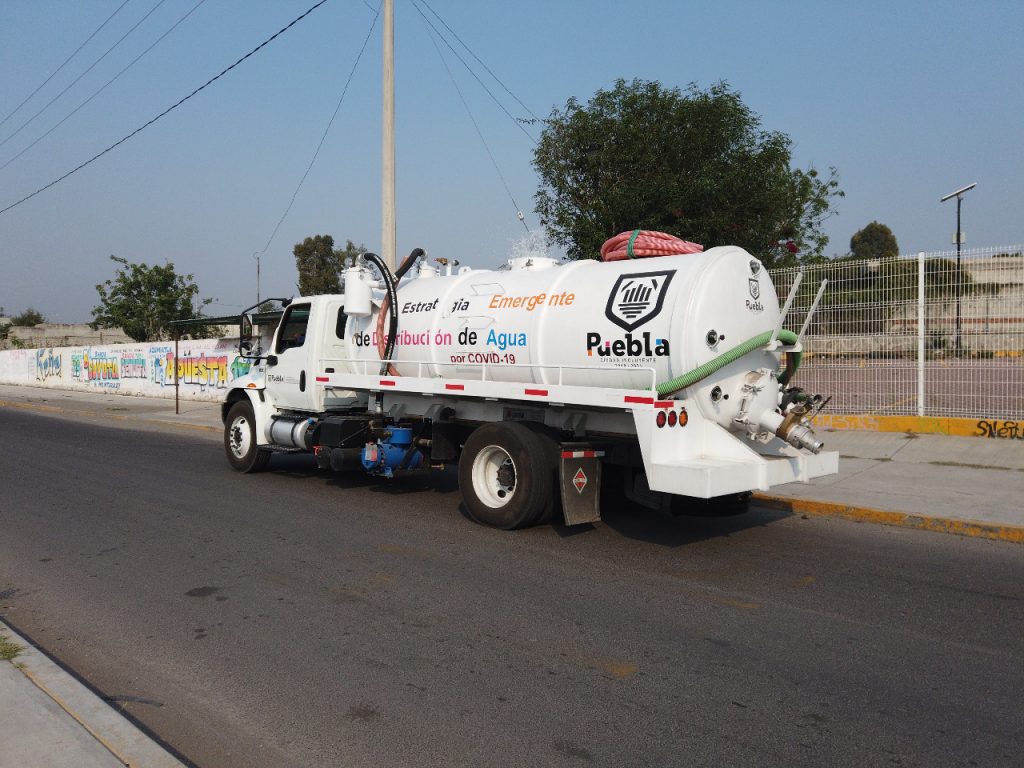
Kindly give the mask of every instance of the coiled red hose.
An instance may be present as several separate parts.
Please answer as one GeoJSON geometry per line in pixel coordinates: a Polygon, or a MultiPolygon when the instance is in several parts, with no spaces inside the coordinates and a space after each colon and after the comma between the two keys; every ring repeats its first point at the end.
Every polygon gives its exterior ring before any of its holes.
{"type": "Polygon", "coordinates": [[[631,258],[699,253],[703,251],[703,245],[683,240],[666,233],[654,231],[637,230],[623,232],[607,240],[601,248],[601,260],[606,262],[631,258]]]}

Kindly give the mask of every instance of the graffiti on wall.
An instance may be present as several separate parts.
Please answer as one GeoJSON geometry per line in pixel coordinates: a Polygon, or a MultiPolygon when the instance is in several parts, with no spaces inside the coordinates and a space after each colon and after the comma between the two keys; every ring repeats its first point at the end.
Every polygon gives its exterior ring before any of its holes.
{"type": "Polygon", "coordinates": [[[977,423],[977,436],[992,438],[1011,439],[1019,439],[1024,440],[1024,422],[990,419],[992,420],[979,420],[977,423]]]}
{"type": "Polygon", "coordinates": [[[5,350],[0,353],[0,381],[7,383],[33,383],[40,386],[111,390],[117,390],[123,393],[173,396],[176,372],[183,396],[204,400],[214,400],[237,379],[249,373],[251,362],[242,358],[230,340],[209,339],[190,341],[179,346],[179,357],[175,358],[173,342],[154,342],[149,344],[101,345],[81,347],[5,350]]]}
{"type": "Polygon", "coordinates": [[[148,379],[146,358],[142,350],[135,350],[127,350],[120,353],[120,375],[122,379],[148,379]]]}
{"type": "Polygon", "coordinates": [[[120,388],[120,357],[117,353],[101,350],[88,349],[84,351],[81,356],[78,368],[79,372],[79,377],[91,384],[102,388],[115,389],[120,388]]]}
{"type": "Polygon", "coordinates": [[[35,362],[36,380],[40,381],[44,381],[51,378],[60,378],[61,374],[61,354],[57,351],[53,349],[36,349],[35,362]]]}
{"type": "Polygon", "coordinates": [[[251,363],[237,355],[232,356],[225,353],[216,352],[212,354],[187,350],[175,361],[173,346],[154,346],[148,350],[152,361],[151,372],[151,381],[163,387],[174,387],[176,369],[179,385],[197,387],[202,391],[209,389],[224,389],[231,382],[249,372],[251,363]]]}

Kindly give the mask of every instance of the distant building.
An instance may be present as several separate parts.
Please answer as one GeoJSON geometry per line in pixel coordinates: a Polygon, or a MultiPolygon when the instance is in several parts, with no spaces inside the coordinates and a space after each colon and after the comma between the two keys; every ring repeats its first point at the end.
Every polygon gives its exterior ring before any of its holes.
{"type": "MultiPolygon", "coordinates": [[[[42,323],[32,327],[12,326],[8,329],[8,338],[0,343],[0,349],[13,347],[34,348],[85,346],[107,344],[132,343],[132,339],[118,329],[94,329],[88,324],[42,323]]],[[[10,318],[1,318],[0,323],[10,325],[10,318]]]]}

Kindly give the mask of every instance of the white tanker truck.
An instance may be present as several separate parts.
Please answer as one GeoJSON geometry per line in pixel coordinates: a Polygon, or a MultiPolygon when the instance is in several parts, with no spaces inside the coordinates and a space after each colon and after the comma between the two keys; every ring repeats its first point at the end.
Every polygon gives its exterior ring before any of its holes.
{"type": "Polygon", "coordinates": [[[311,452],[322,469],[359,469],[384,479],[422,473],[456,462],[467,513],[481,523],[511,530],[561,516],[568,525],[600,520],[602,470],[611,468],[633,502],[678,514],[741,510],[752,490],[837,472],[837,453],[824,452],[807,419],[816,398],[790,385],[800,354],[799,336],[784,329],[776,290],[760,261],[738,247],[718,247],[699,253],[607,262],[585,260],[562,264],[546,257],[520,257],[493,271],[420,263],[413,276],[404,277],[423,252],[416,249],[393,275],[375,254],[363,254],[344,273],[344,293],[289,300],[265,350],[251,345],[251,316],[243,314],[242,352],[254,362],[248,375],[235,381],[222,403],[226,457],[242,473],[263,470],[273,452],[311,452]]]}

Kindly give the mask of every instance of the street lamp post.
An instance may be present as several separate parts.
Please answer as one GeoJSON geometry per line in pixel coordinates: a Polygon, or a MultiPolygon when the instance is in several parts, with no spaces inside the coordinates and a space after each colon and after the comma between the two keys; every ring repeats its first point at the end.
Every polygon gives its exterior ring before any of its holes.
{"type": "Polygon", "coordinates": [[[962,291],[961,268],[961,246],[962,242],[961,221],[961,205],[964,194],[976,187],[976,183],[972,183],[940,198],[940,202],[945,202],[955,197],[957,201],[956,214],[956,236],[955,234],[957,258],[956,281],[957,295],[955,337],[955,355],[958,359],[961,354],[961,303],[962,291]]]}

